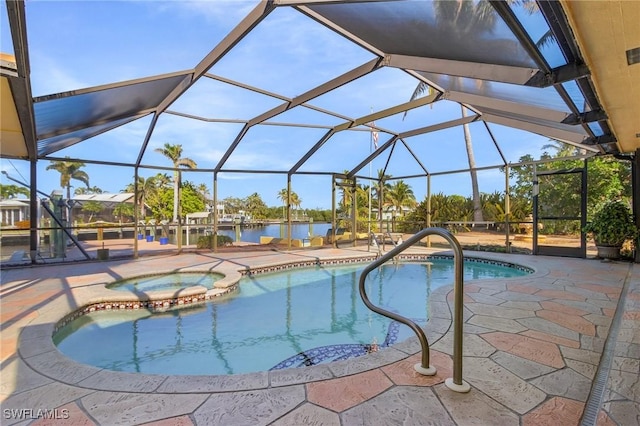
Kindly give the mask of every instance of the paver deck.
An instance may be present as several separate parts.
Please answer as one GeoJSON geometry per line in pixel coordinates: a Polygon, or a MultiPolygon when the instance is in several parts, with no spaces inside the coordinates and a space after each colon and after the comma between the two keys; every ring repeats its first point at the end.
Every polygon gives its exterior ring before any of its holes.
{"type": "MultiPolygon", "coordinates": [[[[111,295],[103,283],[152,271],[213,270],[238,278],[238,269],[268,266],[285,262],[370,255],[365,249],[349,248],[286,252],[274,251],[162,254],[134,259],[3,269],[1,289],[1,382],[0,389],[2,424],[69,425],[151,424],[156,425],[429,425],[575,425],[579,424],[630,425],[640,424],[640,266],[622,262],[469,252],[464,255],[514,262],[533,268],[535,273],[519,278],[469,281],[465,283],[464,378],[471,386],[470,393],[454,393],[442,383],[452,374],[451,286],[434,291],[430,299],[432,316],[425,329],[432,346],[431,361],[439,372],[430,378],[416,374],[411,366],[420,361],[419,342],[414,338],[359,358],[311,367],[227,376],[169,376],[113,372],[78,364],[61,355],[51,341],[53,327],[63,316],[96,301],[105,301],[111,295]],[[54,414],[57,420],[43,418],[54,414]]],[[[419,253],[434,253],[433,249],[420,248],[419,253]]]]}

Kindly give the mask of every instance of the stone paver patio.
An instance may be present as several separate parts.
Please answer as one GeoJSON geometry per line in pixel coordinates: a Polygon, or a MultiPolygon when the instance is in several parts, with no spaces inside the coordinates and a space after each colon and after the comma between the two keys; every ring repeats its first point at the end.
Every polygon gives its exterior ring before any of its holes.
{"type": "MultiPolygon", "coordinates": [[[[420,346],[416,337],[363,357],[310,367],[230,376],[169,376],[114,372],[75,363],[56,350],[51,338],[55,325],[66,315],[91,304],[107,302],[115,296],[103,283],[152,272],[216,270],[226,274],[229,285],[240,278],[239,270],[292,262],[371,256],[364,248],[326,249],[290,252],[264,251],[164,254],[133,259],[6,269],[2,271],[1,298],[1,374],[2,424],[69,425],[151,424],[158,425],[428,425],[574,425],[581,424],[624,425],[640,424],[640,269],[637,265],[596,260],[465,252],[465,256],[509,261],[534,268],[535,274],[504,280],[481,280],[465,282],[464,335],[464,378],[472,387],[467,394],[452,392],[442,382],[452,375],[453,342],[451,322],[452,286],[434,290],[429,301],[432,316],[425,329],[432,348],[431,362],[439,371],[432,378],[416,374],[412,366],[420,360],[420,346]],[[58,419],[44,419],[53,413],[58,419]]],[[[434,253],[433,249],[413,249],[415,253],[434,253]]]]}

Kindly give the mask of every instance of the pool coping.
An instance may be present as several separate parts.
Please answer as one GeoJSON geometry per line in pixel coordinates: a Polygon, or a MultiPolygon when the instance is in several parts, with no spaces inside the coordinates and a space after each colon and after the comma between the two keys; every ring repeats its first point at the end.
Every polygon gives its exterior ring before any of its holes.
{"type": "MultiPolygon", "coordinates": [[[[121,295],[126,292],[107,289],[93,288],[97,294],[88,295],[82,294],[87,300],[78,308],[68,313],[67,307],[61,316],[59,309],[49,309],[41,314],[39,324],[25,326],[18,337],[18,352],[25,363],[35,371],[55,381],[93,390],[140,393],[153,392],[183,394],[217,392],[245,391],[292,385],[348,376],[382,367],[417,354],[421,349],[418,338],[414,336],[401,342],[371,353],[355,358],[307,367],[228,375],[164,375],[113,371],[79,363],[62,354],[53,343],[53,335],[64,319],[92,304],[109,303],[106,299],[114,293],[121,295]]],[[[454,289],[450,283],[431,292],[429,303],[440,304],[423,329],[429,338],[430,345],[435,344],[452,326],[452,308],[447,296],[454,289]]],[[[224,262],[207,272],[224,273],[223,284],[230,288],[235,279],[235,286],[243,275],[250,271],[272,272],[319,261],[293,261],[274,262],[254,268],[239,268],[235,265],[235,270],[224,262]]],[[[500,260],[489,254],[475,254],[464,258],[496,263],[518,265],[534,272],[523,277],[529,280],[547,272],[520,259],[517,264],[500,260]]],[[[372,257],[369,253],[361,256],[339,257],[328,257],[321,260],[321,264],[338,264],[361,263],[372,257]]],[[[439,251],[435,253],[406,255],[423,261],[425,257],[453,257],[449,251],[439,251]]],[[[186,298],[201,297],[204,287],[192,286],[181,295],[186,298]]],[[[162,290],[150,296],[160,296],[166,293],[162,290]]],[[[484,279],[482,281],[503,281],[504,279],[484,279]]],[[[470,279],[465,284],[475,281],[470,279]]]]}

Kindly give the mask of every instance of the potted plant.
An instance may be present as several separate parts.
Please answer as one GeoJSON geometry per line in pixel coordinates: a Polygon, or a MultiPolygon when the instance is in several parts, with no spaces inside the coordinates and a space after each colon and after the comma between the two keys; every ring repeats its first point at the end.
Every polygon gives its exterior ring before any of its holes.
{"type": "Polygon", "coordinates": [[[592,234],[598,251],[598,257],[606,259],[616,259],[620,257],[620,250],[624,242],[631,239],[635,239],[638,235],[638,230],[633,219],[631,212],[628,206],[620,200],[606,202],[600,207],[594,215],[593,220],[584,227],[583,231],[592,234]]]}
{"type": "Polygon", "coordinates": [[[109,260],[109,248],[105,248],[104,245],[104,241],[102,244],[102,248],[97,250],[97,259],[100,260],[109,260]]]}

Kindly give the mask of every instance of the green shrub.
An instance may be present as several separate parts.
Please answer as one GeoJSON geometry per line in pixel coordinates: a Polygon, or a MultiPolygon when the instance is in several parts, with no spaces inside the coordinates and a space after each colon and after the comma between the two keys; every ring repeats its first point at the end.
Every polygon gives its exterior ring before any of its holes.
{"type": "Polygon", "coordinates": [[[635,239],[638,235],[638,231],[635,225],[631,211],[627,205],[621,201],[610,201],[606,203],[595,213],[592,221],[584,227],[583,231],[592,234],[597,245],[608,246],[621,246],[626,240],[635,239]]]}
{"type": "MultiPolygon", "coordinates": [[[[202,249],[204,248],[213,249],[214,235],[207,236],[199,236],[197,243],[197,248],[202,249]]],[[[217,245],[218,247],[230,245],[234,242],[229,236],[223,235],[217,235],[217,245]]]]}

